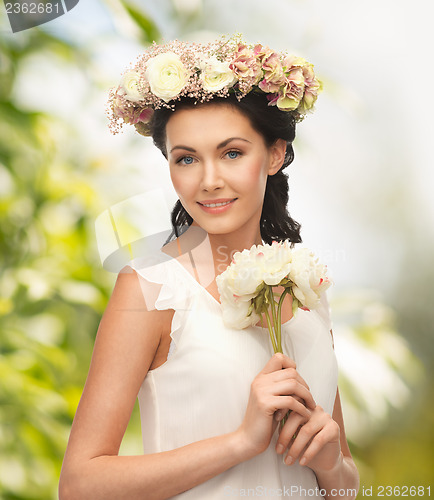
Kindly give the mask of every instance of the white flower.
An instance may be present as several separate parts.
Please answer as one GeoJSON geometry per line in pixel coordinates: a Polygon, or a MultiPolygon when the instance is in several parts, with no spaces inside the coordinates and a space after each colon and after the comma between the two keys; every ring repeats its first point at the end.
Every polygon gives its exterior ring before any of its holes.
{"type": "Polygon", "coordinates": [[[220,298],[222,306],[222,314],[225,325],[231,328],[242,329],[257,323],[261,318],[253,311],[250,317],[248,313],[250,305],[250,298],[256,294],[239,296],[232,292],[231,287],[227,286],[228,274],[224,274],[230,269],[230,266],[227,270],[216,278],[217,283],[220,293],[220,298]]]}
{"type": "Polygon", "coordinates": [[[253,310],[249,317],[248,313],[250,305],[250,300],[245,300],[245,297],[227,297],[221,296],[222,310],[222,314],[224,323],[227,327],[237,329],[242,329],[255,324],[259,322],[261,318],[253,310]]]}
{"type": "Polygon", "coordinates": [[[248,297],[249,300],[256,295],[256,289],[262,281],[262,277],[253,257],[249,250],[243,250],[243,252],[236,252],[233,257],[233,262],[222,274],[217,277],[217,282],[221,295],[226,288],[235,296],[239,296],[248,297]]]}
{"type": "Polygon", "coordinates": [[[158,55],[148,60],[147,64],[146,75],[152,93],[166,102],[168,102],[177,96],[185,86],[188,80],[188,73],[179,56],[172,52],[167,52],[158,55]]]}
{"type": "Polygon", "coordinates": [[[130,101],[136,102],[142,100],[143,97],[138,88],[138,85],[140,80],[140,76],[138,72],[134,71],[127,71],[123,76],[120,83],[120,86],[124,93],[124,98],[130,101]]]}
{"type": "Polygon", "coordinates": [[[291,269],[292,251],[289,243],[287,241],[283,243],[279,243],[275,242],[271,245],[258,245],[256,259],[261,278],[266,284],[274,286],[278,285],[283,278],[287,276],[291,269]]]}
{"type": "Polygon", "coordinates": [[[271,287],[278,286],[283,281],[282,286],[292,289],[295,307],[302,306],[313,309],[319,305],[321,293],[327,289],[331,283],[326,274],[327,268],[318,262],[313,253],[307,249],[292,250],[290,242],[286,241],[282,243],[275,242],[271,245],[253,245],[250,249],[235,253],[231,265],[215,279],[220,293],[223,312],[223,320],[228,327],[241,329],[255,324],[261,319],[252,306],[259,307],[258,312],[262,310],[263,293],[270,293],[271,287]]]}
{"type": "Polygon", "coordinates": [[[201,70],[200,77],[204,90],[208,92],[213,92],[218,91],[226,87],[232,87],[237,80],[236,76],[230,68],[228,62],[221,62],[214,56],[206,60],[200,60],[199,66],[201,70]]]}
{"type": "Polygon", "coordinates": [[[234,294],[240,296],[249,295],[251,299],[256,296],[256,289],[263,281],[268,285],[278,285],[282,279],[288,275],[291,267],[291,260],[292,256],[290,244],[286,242],[282,244],[276,242],[271,245],[253,245],[250,250],[245,249],[241,252],[235,252],[233,259],[233,263],[223,274],[226,282],[225,286],[229,287],[234,294]]]}
{"type": "Polygon", "coordinates": [[[291,270],[289,274],[289,278],[294,284],[292,289],[295,296],[306,308],[313,309],[319,305],[321,293],[327,289],[332,284],[326,274],[327,270],[326,266],[320,264],[311,251],[304,248],[293,251],[291,270]]]}

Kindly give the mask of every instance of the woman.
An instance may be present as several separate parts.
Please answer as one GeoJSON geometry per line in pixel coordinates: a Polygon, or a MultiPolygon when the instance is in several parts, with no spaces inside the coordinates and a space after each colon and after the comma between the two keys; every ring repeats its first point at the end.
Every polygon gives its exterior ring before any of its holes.
{"type": "Polygon", "coordinates": [[[347,444],[337,384],[337,372],[325,295],[319,311],[301,311],[293,318],[291,295],[286,296],[281,317],[284,354],[273,355],[267,331],[258,324],[242,330],[227,328],[222,320],[220,298],[215,279],[230,263],[234,253],[254,245],[284,239],[300,243],[299,226],[287,213],[288,185],[283,169],[292,162],[295,125],[313,105],[320,87],[311,67],[305,60],[277,53],[260,45],[250,47],[236,37],[205,46],[179,42],[152,46],[111,95],[112,123],[115,130],[119,119],[134,125],[141,134],[151,136],[168,160],[172,182],[179,198],[172,214],[175,238],[162,248],[163,261],[150,267],[145,259],[137,258],[120,273],[99,329],[87,382],[74,421],[60,479],[60,499],[182,498],[209,499],[249,496],[306,498],[356,498],[358,475],[347,444]],[[138,394],[140,404],[145,455],[132,457],[118,456],[119,447],[138,394]]]}

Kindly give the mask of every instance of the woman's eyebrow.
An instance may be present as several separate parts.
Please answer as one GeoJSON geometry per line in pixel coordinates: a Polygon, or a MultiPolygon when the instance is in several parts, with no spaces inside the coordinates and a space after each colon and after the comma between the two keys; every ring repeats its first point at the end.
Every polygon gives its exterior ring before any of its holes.
{"type": "MultiPolygon", "coordinates": [[[[217,149],[219,149],[223,148],[228,145],[231,141],[238,140],[240,140],[248,143],[251,144],[251,141],[248,140],[241,137],[232,137],[225,140],[217,145],[217,149]]],[[[170,151],[171,154],[174,150],[180,149],[195,153],[197,151],[193,148],[188,146],[182,145],[178,145],[173,147],[170,151]]]]}
{"type": "Polygon", "coordinates": [[[248,140],[241,137],[231,137],[220,143],[217,147],[217,149],[219,149],[223,148],[227,145],[232,141],[236,140],[240,140],[248,143],[251,144],[251,141],[248,140]]]}
{"type": "Polygon", "coordinates": [[[184,145],[176,145],[178,146],[174,146],[170,151],[171,154],[173,151],[178,149],[185,150],[195,153],[196,151],[195,149],[184,145]]]}

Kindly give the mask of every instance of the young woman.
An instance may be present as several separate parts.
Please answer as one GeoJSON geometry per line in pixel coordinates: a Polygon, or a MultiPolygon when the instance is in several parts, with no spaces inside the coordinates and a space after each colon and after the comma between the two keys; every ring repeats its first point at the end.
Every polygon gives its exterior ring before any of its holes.
{"type": "Polygon", "coordinates": [[[120,117],[144,135],[151,135],[167,159],[173,184],[179,198],[172,214],[174,238],[163,247],[161,263],[152,265],[138,256],[119,275],[97,335],[89,374],[71,431],[60,480],[60,499],[215,499],[248,496],[306,498],[356,498],[359,477],[347,444],[337,384],[337,369],[332,343],[330,318],[325,295],[319,310],[301,311],[293,318],[291,295],[286,295],[282,316],[282,341],[284,354],[273,354],[267,330],[259,324],[240,330],[228,329],[222,321],[220,298],[215,279],[230,263],[234,253],[258,244],[282,240],[300,243],[300,226],[287,214],[288,184],[283,169],[292,162],[295,125],[314,104],[320,85],[307,61],[282,54],[260,45],[250,47],[236,37],[205,46],[178,42],[152,46],[111,95],[114,127],[120,117]],[[117,456],[136,397],[140,404],[144,450],[143,456],[117,456]]]}

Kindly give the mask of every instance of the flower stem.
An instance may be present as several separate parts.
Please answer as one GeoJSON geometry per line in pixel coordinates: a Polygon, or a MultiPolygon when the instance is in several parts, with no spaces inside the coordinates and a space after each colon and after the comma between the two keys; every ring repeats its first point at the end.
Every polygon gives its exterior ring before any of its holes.
{"type": "Polygon", "coordinates": [[[281,295],[279,300],[277,314],[277,331],[276,329],[277,335],[276,333],[277,341],[277,345],[280,350],[280,352],[282,352],[281,341],[281,311],[285,295],[289,292],[290,288],[285,288],[285,289],[281,295]]]}
{"type": "Polygon", "coordinates": [[[281,352],[281,348],[279,352],[274,335],[273,328],[271,324],[270,316],[268,310],[267,306],[264,310],[267,322],[269,332],[271,341],[273,346],[274,353],[281,352]]]}
{"type": "Polygon", "coordinates": [[[269,306],[271,309],[271,316],[273,320],[273,326],[270,327],[273,329],[269,331],[271,332],[272,330],[275,342],[275,352],[282,352],[282,351],[281,347],[277,341],[277,322],[276,303],[274,299],[273,286],[268,284],[267,289],[269,302],[269,306]]]}
{"type": "Polygon", "coordinates": [[[274,329],[275,332],[277,332],[276,328],[277,320],[276,308],[276,304],[274,299],[273,286],[269,285],[268,287],[268,291],[273,321],[274,329]]]}

